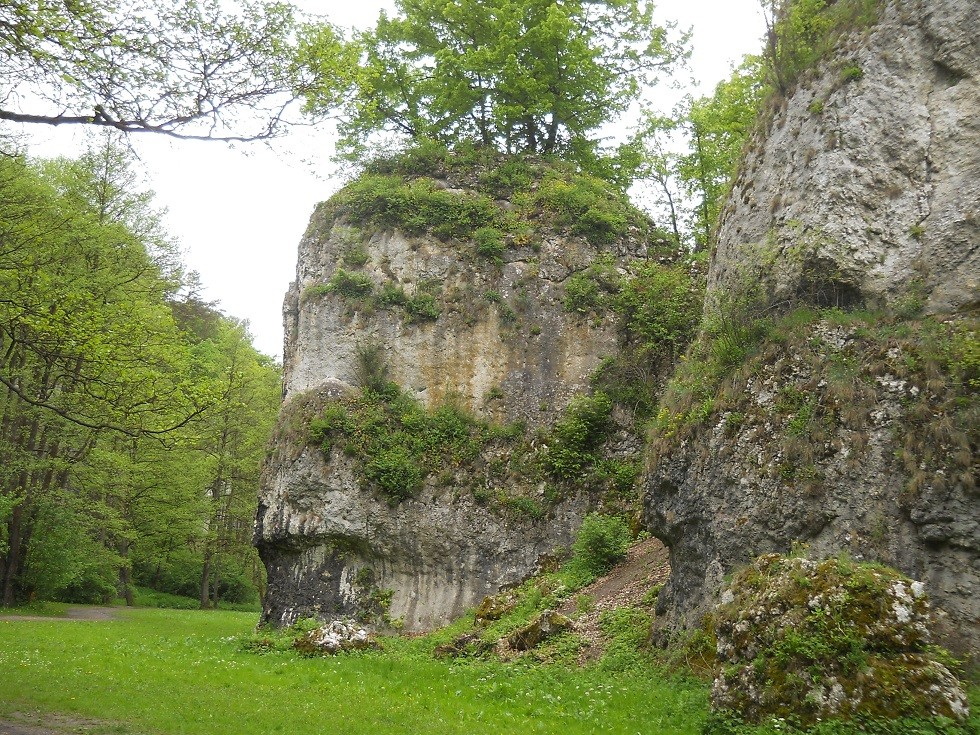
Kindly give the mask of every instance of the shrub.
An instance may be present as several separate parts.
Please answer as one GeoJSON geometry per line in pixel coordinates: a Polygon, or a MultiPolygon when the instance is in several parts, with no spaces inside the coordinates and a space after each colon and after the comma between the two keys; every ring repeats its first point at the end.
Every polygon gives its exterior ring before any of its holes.
{"type": "Polygon", "coordinates": [[[622,278],[617,270],[611,255],[602,254],[584,270],[570,276],[565,283],[564,307],[567,311],[583,313],[598,313],[610,307],[614,295],[618,294],[622,285],[622,278]]]}
{"type": "Polygon", "coordinates": [[[416,460],[405,446],[396,446],[379,450],[365,465],[365,476],[376,483],[388,498],[396,502],[409,498],[420,489],[425,474],[416,460]]]}
{"type": "Polygon", "coordinates": [[[366,275],[358,273],[351,273],[339,267],[327,284],[328,291],[348,299],[358,299],[366,297],[372,292],[374,285],[370,278],[366,275]]]}
{"type": "Polygon", "coordinates": [[[583,236],[591,243],[598,245],[604,245],[613,243],[625,234],[627,222],[625,214],[621,211],[605,209],[596,206],[592,206],[582,213],[572,227],[572,232],[583,236]]]}
{"type": "Polygon", "coordinates": [[[606,573],[617,563],[625,558],[631,539],[629,527],[620,517],[592,513],[585,517],[573,546],[574,557],[583,567],[596,576],[606,573]]]}
{"type": "Polygon", "coordinates": [[[377,297],[377,302],[382,306],[387,307],[404,306],[408,303],[409,298],[403,288],[390,282],[383,285],[377,297]]]}
{"type": "Polygon", "coordinates": [[[844,82],[848,82],[860,80],[864,75],[864,73],[860,66],[852,64],[844,67],[841,73],[841,77],[844,82]]]}
{"type": "Polygon", "coordinates": [[[477,229],[491,225],[498,219],[498,211],[493,201],[485,195],[453,193],[436,187],[433,181],[427,178],[408,180],[399,175],[366,173],[346,186],[331,199],[331,203],[339,213],[359,222],[385,227],[398,227],[411,234],[430,232],[444,239],[470,237],[477,229]]]}
{"type": "Polygon", "coordinates": [[[626,234],[630,218],[631,209],[625,197],[619,192],[610,188],[608,183],[596,178],[584,175],[572,175],[558,171],[550,171],[543,179],[534,198],[535,204],[555,213],[557,224],[569,227],[573,233],[582,236],[594,245],[604,245],[612,243],[626,234]]]}
{"type": "Polygon", "coordinates": [[[320,414],[309,422],[308,440],[328,454],[335,445],[357,460],[362,468],[365,488],[377,488],[393,502],[404,500],[418,491],[427,475],[436,470],[452,475],[452,468],[477,457],[483,443],[492,440],[518,440],[519,436],[482,424],[451,402],[429,412],[411,396],[401,391],[395,383],[383,381],[379,375],[374,387],[365,386],[360,393],[326,403],[320,414]]]}
{"type": "Polygon", "coordinates": [[[441,313],[441,308],[435,297],[431,294],[425,292],[421,292],[410,298],[404,303],[404,307],[410,322],[434,321],[437,320],[441,313]]]}
{"type": "Polygon", "coordinates": [[[359,247],[350,249],[344,252],[343,257],[344,264],[356,268],[365,265],[369,259],[368,253],[363,248],[359,247]]]}
{"type": "Polygon", "coordinates": [[[611,424],[612,402],[605,393],[598,392],[591,396],[580,396],[573,400],[563,415],[556,423],[550,435],[548,449],[544,457],[545,466],[552,475],[560,479],[569,479],[578,475],[585,466],[593,462],[596,458],[593,452],[604,439],[611,424]]]}
{"type": "Polygon", "coordinates": [[[35,532],[31,540],[19,593],[25,596],[32,594],[41,599],[75,603],[104,604],[116,596],[117,573],[123,560],[98,541],[99,530],[84,521],[90,516],[78,511],[83,500],[66,493],[38,499],[35,532]]]}
{"type": "MultiPolygon", "coordinates": [[[[382,393],[388,381],[388,366],[385,359],[383,346],[375,342],[359,343],[355,348],[354,376],[355,384],[360,387],[382,393]]],[[[336,409],[336,404],[329,408],[336,409]]],[[[325,416],[331,412],[325,411],[325,416]]]]}
{"type": "Polygon", "coordinates": [[[481,176],[480,185],[498,198],[508,198],[518,191],[528,189],[534,180],[534,171],[532,167],[527,161],[516,159],[508,159],[499,165],[495,165],[481,176]]]}
{"type": "Polygon", "coordinates": [[[502,262],[504,250],[503,234],[499,229],[492,227],[481,227],[474,232],[473,237],[476,247],[476,251],[478,255],[498,263],[502,262]]]}
{"type": "Polygon", "coordinates": [[[614,308],[624,319],[623,328],[629,339],[647,346],[661,356],[673,357],[680,353],[692,339],[700,320],[703,297],[702,289],[691,276],[689,267],[684,263],[671,268],[648,262],[641,265],[632,278],[624,279],[620,290],[614,300],[614,308]]]}

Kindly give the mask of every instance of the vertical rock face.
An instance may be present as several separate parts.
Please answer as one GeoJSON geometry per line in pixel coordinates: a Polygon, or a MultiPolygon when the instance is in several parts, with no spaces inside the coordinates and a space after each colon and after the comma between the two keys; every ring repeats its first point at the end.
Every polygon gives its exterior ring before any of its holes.
{"type": "Polygon", "coordinates": [[[709,288],[728,288],[740,279],[748,245],[763,250],[776,294],[819,285],[813,279],[825,279],[822,299],[829,304],[882,306],[908,294],[911,287],[926,300],[930,312],[949,312],[978,306],[980,263],[980,34],[975,32],[977,5],[971,0],[898,0],[887,3],[876,28],[847,42],[785,101],[746,155],[721,222],[709,276],[709,288]]]}
{"type": "Polygon", "coordinates": [[[944,643],[975,655],[980,646],[980,500],[977,489],[976,396],[951,355],[975,350],[980,262],[980,35],[976,31],[977,3],[971,0],[894,0],[883,5],[880,23],[848,40],[792,93],[752,142],[723,216],[707,281],[716,292],[737,292],[747,279],[762,278],[769,304],[908,309],[923,306],[930,318],[899,330],[847,316],[807,319],[764,346],[719,389],[712,414],[693,431],[663,442],[650,453],[644,484],[645,517],[651,531],[670,546],[672,577],[660,599],[659,611],[670,628],[692,627],[716,604],[725,575],[763,552],[787,552],[794,542],[806,543],[815,557],[841,553],[881,561],[921,580],[944,618],[944,643]]]}
{"type": "MultiPolygon", "coordinates": [[[[326,210],[317,213],[300,246],[297,276],[285,299],[285,394],[287,398],[314,389],[330,378],[355,385],[358,348],[372,343],[383,347],[391,380],[417,395],[428,406],[437,406],[451,395],[473,411],[485,412],[490,391],[496,388],[492,409],[504,420],[524,420],[531,424],[546,423],[565,407],[572,396],[588,388],[588,379],[602,358],[619,351],[613,321],[599,324],[572,317],[563,307],[564,282],[571,274],[588,266],[599,251],[578,238],[548,237],[538,244],[508,249],[504,264],[493,265],[433,236],[410,236],[398,230],[363,230],[341,220],[333,220],[326,210]],[[398,310],[366,309],[337,297],[311,294],[344,265],[343,255],[357,239],[369,259],[359,270],[379,288],[394,284],[413,296],[434,285],[440,316],[432,321],[406,319],[398,310]]],[[[627,261],[642,254],[643,245],[623,246],[620,260],[627,261]]]]}
{"type": "MultiPolygon", "coordinates": [[[[311,425],[331,403],[355,400],[364,384],[365,351],[381,356],[390,381],[430,410],[450,405],[495,427],[510,425],[529,455],[544,449],[534,437],[534,428],[552,424],[576,394],[589,391],[589,377],[603,358],[619,351],[614,320],[570,314],[563,304],[565,280],[601,255],[613,268],[647,255],[648,238],[640,221],[616,220],[617,235],[602,231],[600,247],[560,226],[543,225],[549,213],[535,209],[530,225],[513,224],[527,214],[505,196],[485,198],[471,179],[446,178],[381,181],[467,213],[481,206],[520,234],[477,231],[492,246],[480,253],[474,233],[440,238],[430,233],[432,222],[403,227],[390,223],[393,197],[382,214],[389,222],[352,217],[343,193],[318,208],[300,245],[297,278],[285,298],[285,398],[273,450],[263,476],[255,539],[269,574],[264,620],[287,625],[300,616],[355,616],[371,622],[388,621],[416,631],[447,622],[501,587],[524,580],[559,546],[569,546],[583,516],[597,501],[582,491],[552,493],[544,483],[508,469],[509,451],[494,440],[484,440],[475,456],[449,457],[443,467],[426,466],[420,488],[394,499],[365,477],[365,461],[351,445],[327,447],[311,439],[311,425]],[[353,285],[344,289],[337,280],[342,273],[353,285]]],[[[639,448],[625,433],[612,437],[624,453],[639,448]]]]}

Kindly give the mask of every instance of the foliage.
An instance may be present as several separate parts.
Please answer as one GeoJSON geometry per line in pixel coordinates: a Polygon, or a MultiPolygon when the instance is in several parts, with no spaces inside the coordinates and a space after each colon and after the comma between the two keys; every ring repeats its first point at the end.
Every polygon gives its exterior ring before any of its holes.
{"type": "Polygon", "coordinates": [[[434,321],[437,320],[441,313],[441,308],[435,296],[427,291],[420,290],[412,297],[407,299],[404,304],[404,308],[410,322],[434,321]]]}
{"type": "Polygon", "coordinates": [[[476,245],[476,250],[477,254],[494,262],[502,262],[502,258],[504,250],[503,233],[498,229],[491,227],[482,227],[473,232],[473,238],[476,245]]]}
{"type": "Polygon", "coordinates": [[[629,672],[638,673],[650,667],[651,662],[648,649],[652,619],[649,612],[635,607],[623,607],[603,612],[600,618],[600,625],[604,635],[608,638],[608,643],[604,654],[598,663],[598,670],[608,672],[629,672]]]}
{"type": "Polygon", "coordinates": [[[610,244],[624,237],[631,222],[631,208],[620,192],[610,188],[609,184],[596,177],[581,175],[571,178],[559,171],[550,171],[541,181],[534,198],[535,203],[556,213],[558,225],[570,226],[572,233],[582,236],[591,243],[598,246],[610,244]]]}
{"type": "Polygon", "coordinates": [[[5,102],[0,118],[25,123],[90,125],[127,132],[156,132],[183,138],[255,139],[273,136],[281,130],[293,80],[289,39],[295,25],[291,6],[277,2],[243,2],[237,14],[229,14],[215,0],[143,3],[137,11],[115,0],[76,3],[11,1],[0,6],[0,96],[5,102]]]}
{"type": "Polygon", "coordinates": [[[570,276],[565,283],[564,305],[566,310],[601,318],[608,313],[616,315],[621,338],[620,354],[602,362],[592,377],[592,386],[608,395],[615,403],[629,408],[640,421],[655,412],[661,371],[681,354],[694,336],[700,322],[703,279],[698,259],[686,259],[669,266],[648,260],[635,266],[632,271],[621,275],[610,257],[599,256],[589,267],[570,276]]]}
{"type": "Polygon", "coordinates": [[[665,267],[650,261],[639,265],[632,277],[625,279],[613,302],[613,308],[623,319],[622,328],[629,342],[647,350],[662,359],[675,359],[686,347],[692,338],[699,323],[703,292],[696,274],[692,274],[690,265],[684,262],[672,267],[665,267]]]}
{"type": "Polygon", "coordinates": [[[874,24],[877,20],[882,4],[879,0],[763,0],[763,7],[766,15],[767,31],[764,59],[768,85],[780,95],[786,96],[802,75],[828,56],[842,36],[874,24]]]}
{"type": "Polygon", "coordinates": [[[560,479],[568,479],[578,476],[586,466],[596,461],[597,457],[595,451],[606,438],[611,420],[612,401],[603,393],[598,392],[590,396],[579,396],[575,398],[555,424],[549,435],[550,443],[545,454],[544,463],[549,473],[560,479]]]}
{"type": "Polygon", "coordinates": [[[410,179],[394,174],[377,174],[365,173],[336,194],[331,201],[337,212],[356,222],[383,227],[398,227],[411,234],[433,233],[442,238],[470,238],[478,230],[496,222],[499,215],[493,201],[484,194],[459,194],[440,189],[428,178],[410,179]]]}
{"type": "Polygon", "coordinates": [[[419,403],[392,383],[387,383],[381,390],[376,386],[365,386],[360,393],[327,404],[318,417],[309,423],[310,439],[328,453],[336,446],[363,463],[365,486],[376,488],[395,504],[412,496],[420,489],[425,478],[433,472],[471,460],[475,457],[483,443],[492,437],[488,428],[450,402],[429,413],[419,403]]]}
{"type": "Polygon", "coordinates": [[[452,151],[434,143],[419,144],[398,155],[378,158],[367,164],[365,172],[332,197],[327,205],[334,216],[383,228],[396,228],[413,235],[431,234],[445,241],[472,241],[474,253],[494,263],[501,263],[506,247],[533,244],[542,233],[559,229],[580,237],[601,248],[623,239],[648,235],[648,219],[632,206],[623,192],[607,182],[552,159],[529,156],[505,156],[487,149],[458,146],[452,151]],[[502,195],[510,198],[507,207],[498,203],[502,195]],[[451,183],[451,189],[437,179],[444,177],[451,183]]]}
{"type": "Polygon", "coordinates": [[[712,95],[696,99],[687,96],[670,115],[646,114],[631,144],[641,151],[636,177],[652,184],[659,203],[668,207],[677,237],[692,243],[697,251],[707,248],[748,137],[753,130],[767,93],[761,57],[746,56],[741,65],[733,70],[729,78],[718,83],[712,95]],[[683,143],[685,152],[675,152],[677,139],[683,143]]]}
{"type": "Polygon", "coordinates": [[[507,0],[440,2],[436,0],[398,0],[394,17],[382,13],[375,28],[361,35],[350,44],[363,59],[357,75],[337,74],[335,60],[342,47],[332,26],[307,25],[301,32],[298,57],[307,109],[315,113],[340,113],[343,149],[352,155],[386,133],[413,141],[431,140],[454,146],[458,141],[473,141],[503,152],[557,153],[586,163],[595,157],[593,132],[625,111],[647,86],[684,56],[684,39],[674,40],[652,21],[652,5],[636,0],[612,3],[556,2],[550,0],[516,3],[507,0]]]}
{"type": "Polygon", "coordinates": [[[584,518],[573,546],[573,551],[579,564],[596,576],[606,573],[617,563],[625,558],[627,550],[632,539],[629,527],[619,516],[606,516],[591,512],[584,518]]]}
{"type": "Polygon", "coordinates": [[[34,509],[37,516],[33,525],[33,539],[28,548],[22,584],[40,599],[79,603],[104,604],[115,598],[118,570],[122,562],[115,550],[97,541],[97,525],[100,519],[85,512],[87,502],[67,492],[39,499],[34,509]]]}
{"type": "Polygon", "coordinates": [[[0,159],[0,225],[5,237],[0,253],[0,287],[6,295],[0,307],[0,399],[4,406],[0,445],[5,461],[0,473],[0,562],[4,605],[33,595],[69,601],[107,601],[119,594],[131,604],[136,581],[162,587],[174,576],[195,595],[208,578],[216,593],[203,601],[214,605],[223,593],[239,599],[262,580],[250,541],[258,467],[279,401],[279,373],[272,361],[256,352],[244,327],[180,288],[185,282],[174,248],[162,230],[147,193],[141,192],[125,154],[107,139],[75,161],[60,160],[34,165],[17,158],[0,159]]]}
{"type": "Polygon", "coordinates": [[[326,292],[335,293],[343,298],[350,299],[363,298],[372,292],[374,285],[370,278],[364,274],[349,272],[339,267],[328,282],[326,292]]]}

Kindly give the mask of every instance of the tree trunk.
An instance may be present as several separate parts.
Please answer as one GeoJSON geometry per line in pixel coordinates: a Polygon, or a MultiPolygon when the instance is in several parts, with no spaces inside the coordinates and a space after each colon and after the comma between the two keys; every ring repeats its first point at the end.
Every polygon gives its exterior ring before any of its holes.
{"type": "Polygon", "coordinates": [[[213,609],[218,609],[219,597],[220,571],[220,555],[215,554],[213,566],[214,566],[214,576],[212,598],[212,605],[213,609]]]}
{"type": "Polygon", "coordinates": [[[209,585],[211,570],[211,565],[212,553],[210,549],[207,549],[204,554],[203,565],[200,587],[200,610],[208,609],[210,597],[209,585]]]}
{"type": "Polygon", "coordinates": [[[119,591],[124,598],[128,607],[134,606],[134,594],[131,575],[131,570],[128,558],[128,553],[130,545],[130,541],[122,541],[119,545],[119,554],[123,561],[119,569],[119,591]]]}
{"type": "Polygon", "coordinates": [[[11,607],[15,603],[14,588],[14,582],[20,571],[21,561],[21,545],[23,510],[23,502],[14,508],[8,524],[8,549],[4,566],[3,592],[2,603],[4,607],[11,607]]]}

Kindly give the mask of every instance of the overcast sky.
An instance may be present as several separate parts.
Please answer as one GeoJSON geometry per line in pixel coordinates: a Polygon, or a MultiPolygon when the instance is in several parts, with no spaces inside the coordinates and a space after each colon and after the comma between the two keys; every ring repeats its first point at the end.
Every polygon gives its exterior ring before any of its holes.
{"type": "MultiPolygon", "coordinates": [[[[134,136],[134,145],[144,165],[149,187],[157,193],[156,205],[167,209],[166,225],[182,246],[186,265],[200,273],[207,299],[218,301],[224,313],[248,320],[258,348],[267,354],[282,356],[281,304],[285,292],[294,275],[297,245],[315,204],[329,197],[340,184],[329,161],[334,146],[327,130],[307,130],[271,144],[227,145],[214,142],[177,142],[154,136],[134,136]]],[[[681,28],[693,28],[691,71],[682,73],[682,82],[693,76],[702,83],[698,93],[707,94],[745,54],[758,52],[764,27],[758,0],[661,0],[657,4],[656,21],[677,20],[681,28]]],[[[381,8],[391,8],[393,3],[376,0],[339,1],[333,0],[306,0],[294,3],[306,11],[324,15],[337,25],[363,28],[372,24],[381,8]]],[[[78,147],[77,132],[31,127],[33,141],[30,152],[35,155],[71,154],[78,147]]],[[[669,109],[678,94],[664,91],[665,109],[669,109]]]]}

